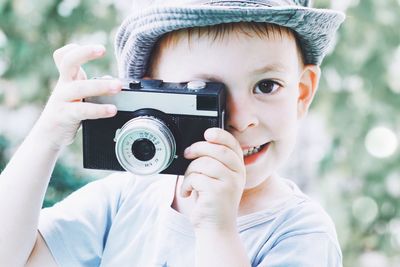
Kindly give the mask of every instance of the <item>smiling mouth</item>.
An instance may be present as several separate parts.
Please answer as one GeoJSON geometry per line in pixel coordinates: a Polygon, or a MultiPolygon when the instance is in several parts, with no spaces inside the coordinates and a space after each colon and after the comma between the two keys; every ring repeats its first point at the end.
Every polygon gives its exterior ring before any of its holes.
{"type": "Polygon", "coordinates": [[[246,157],[253,155],[261,151],[264,147],[270,143],[270,142],[264,144],[259,146],[253,147],[246,149],[241,150],[243,151],[243,156],[246,157]]]}
{"type": "Polygon", "coordinates": [[[247,167],[247,165],[255,164],[269,149],[271,142],[268,142],[268,143],[255,147],[243,150],[243,155],[244,163],[247,167]]]}

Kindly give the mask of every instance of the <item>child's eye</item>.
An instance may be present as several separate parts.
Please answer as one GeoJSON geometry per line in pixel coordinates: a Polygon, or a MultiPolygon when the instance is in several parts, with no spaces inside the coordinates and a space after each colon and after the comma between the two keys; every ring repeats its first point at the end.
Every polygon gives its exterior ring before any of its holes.
{"type": "Polygon", "coordinates": [[[269,94],[273,93],[278,90],[281,85],[278,83],[272,80],[266,79],[259,81],[256,85],[254,89],[254,92],[257,94],[269,94]]]}

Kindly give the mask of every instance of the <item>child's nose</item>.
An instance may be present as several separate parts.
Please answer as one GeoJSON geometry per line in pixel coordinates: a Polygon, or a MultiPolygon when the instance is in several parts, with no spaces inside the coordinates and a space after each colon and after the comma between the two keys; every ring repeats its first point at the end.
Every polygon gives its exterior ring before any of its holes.
{"type": "Polygon", "coordinates": [[[249,100],[242,96],[238,96],[234,97],[229,95],[227,98],[227,115],[228,113],[227,122],[227,130],[231,131],[244,132],[246,129],[256,127],[259,123],[259,121],[254,110],[254,105],[252,106],[249,100]]]}

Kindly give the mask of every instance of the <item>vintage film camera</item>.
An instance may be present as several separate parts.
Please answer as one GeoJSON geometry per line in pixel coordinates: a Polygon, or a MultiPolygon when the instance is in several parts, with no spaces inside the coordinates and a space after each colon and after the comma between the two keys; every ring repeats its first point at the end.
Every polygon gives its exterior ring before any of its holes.
{"type": "Polygon", "coordinates": [[[124,86],[121,92],[112,96],[100,96],[85,98],[83,101],[87,102],[116,105],[118,111],[115,117],[110,118],[82,121],[83,135],[83,168],[124,171],[125,170],[138,175],[149,175],[160,173],[183,175],[190,162],[182,156],[185,148],[198,141],[204,140],[203,134],[206,129],[213,127],[224,128],[226,92],[223,83],[196,81],[181,83],[170,83],[159,80],[128,80],[123,82],[124,86]]]}

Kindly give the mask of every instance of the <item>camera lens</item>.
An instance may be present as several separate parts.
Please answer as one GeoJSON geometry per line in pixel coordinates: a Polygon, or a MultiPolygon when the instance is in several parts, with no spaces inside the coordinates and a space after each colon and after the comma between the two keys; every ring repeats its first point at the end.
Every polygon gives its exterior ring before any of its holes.
{"type": "Polygon", "coordinates": [[[147,161],[151,160],[154,156],[156,151],[156,149],[153,143],[148,139],[142,138],[135,141],[134,142],[132,146],[132,154],[139,160],[143,161],[147,161]]]}
{"type": "Polygon", "coordinates": [[[150,175],[162,172],[164,170],[172,163],[176,155],[176,146],[175,139],[171,131],[163,121],[157,118],[150,116],[140,116],[132,119],[125,123],[122,128],[118,129],[114,141],[116,142],[115,149],[117,160],[124,169],[132,173],[139,175],[150,175]]]}

